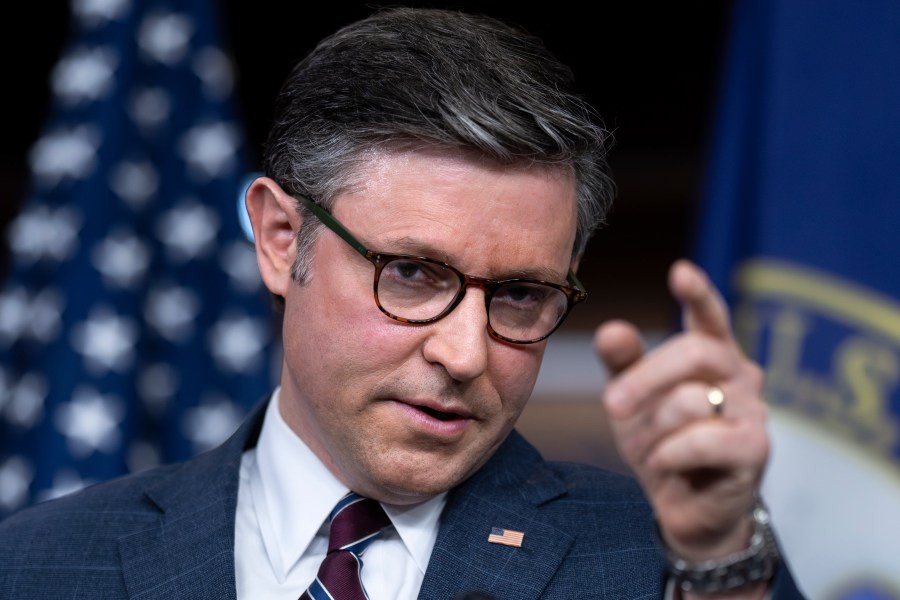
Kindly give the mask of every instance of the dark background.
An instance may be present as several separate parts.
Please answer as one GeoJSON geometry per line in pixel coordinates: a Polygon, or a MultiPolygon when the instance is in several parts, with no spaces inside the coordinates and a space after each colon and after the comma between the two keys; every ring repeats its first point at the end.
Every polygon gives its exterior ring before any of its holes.
{"type": "MultiPolygon", "coordinates": [[[[616,141],[610,159],[619,194],[608,225],[590,243],[579,274],[592,296],[564,327],[584,330],[611,316],[628,318],[649,329],[672,328],[678,313],[666,294],[665,273],[672,260],[689,253],[696,210],[702,194],[703,173],[730,13],[729,2],[677,3],[624,1],[592,4],[534,3],[530,9],[522,3],[480,2],[413,2],[407,4],[456,8],[498,16],[541,35],[556,55],[572,66],[581,89],[604,118],[616,141]]],[[[374,3],[295,2],[268,0],[231,0],[219,3],[226,48],[237,62],[239,107],[254,158],[268,127],[271,102],[290,66],[333,29],[371,13],[374,3]]],[[[17,4],[5,21],[0,54],[4,63],[3,134],[0,144],[0,225],[4,226],[16,213],[27,190],[27,151],[40,132],[48,106],[48,73],[60,55],[68,34],[69,3],[56,0],[17,4]]]]}

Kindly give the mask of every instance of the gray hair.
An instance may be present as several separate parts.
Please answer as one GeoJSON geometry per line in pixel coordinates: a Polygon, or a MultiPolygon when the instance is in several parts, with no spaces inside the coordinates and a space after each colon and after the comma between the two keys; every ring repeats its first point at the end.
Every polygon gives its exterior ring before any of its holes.
{"type": "MultiPolygon", "coordinates": [[[[290,72],[276,100],[273,123],[264,150],[264,171],[290,194],[308,196],[329,210],[335,196],[357,184],[368,156],[380,149],[435,147],[472,152],[505,165],[534,164],[573,169],[577,188],[577,227],[573,256],[581,255],[593,231],[603,223],[616,191],[605,160],[611,137],[597,114],[575,90],[571,69],[557,60],[539,38],[494,18],[442,9],[388,8],[343,28],[324,40],[290,72]]],[[[298,237],[298,257],[293,269],[294,278],[302,282],[308,277],[311,252],[321,224],[298,202],[304,224],[298,237]]]]}

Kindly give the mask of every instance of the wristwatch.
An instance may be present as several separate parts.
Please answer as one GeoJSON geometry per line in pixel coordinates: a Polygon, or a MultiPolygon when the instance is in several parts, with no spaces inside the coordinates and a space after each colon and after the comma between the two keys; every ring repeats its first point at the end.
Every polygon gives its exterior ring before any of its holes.
{"type": "Polygon", "coordinates": [[[712,594],[735,590],[771,579],[780,560],[780,554],[771,528],[769,511],[758,497],[752,511],[754,529],[749,546],[743,550],[722,558],[692,563],[668,551],[667,555],[669,572],[678,587],[683,591],[701,595],[712,594]]]}

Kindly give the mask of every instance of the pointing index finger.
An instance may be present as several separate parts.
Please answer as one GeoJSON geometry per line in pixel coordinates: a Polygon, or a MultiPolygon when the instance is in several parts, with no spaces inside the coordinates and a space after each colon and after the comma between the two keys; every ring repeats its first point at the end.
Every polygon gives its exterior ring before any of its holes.
{"type": "Polygon", "coordinates": [[[729,339],[733,337],[731,332],[729,311],[725,302],[718,290],[713,286],[705,272],[692,262],[682,259],[674,263],[669,273],[669,286],[674,297],[681,303],[683,326],[686,331],[699,331],[720,339],[729,339]]]}

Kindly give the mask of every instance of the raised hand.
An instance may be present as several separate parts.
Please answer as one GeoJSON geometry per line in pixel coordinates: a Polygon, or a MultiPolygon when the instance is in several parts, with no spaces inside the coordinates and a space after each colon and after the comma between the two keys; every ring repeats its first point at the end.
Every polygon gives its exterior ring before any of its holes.
{"type": "Polygon", "coordinates": [[[743,355],[732,333],[727,306],[703,271],[684,259],[671,266],[669,281],[670,291],[683,307],[683,331],[649,352],[644,351],[637,328],[620,320],[601,325],[595,336],[595,348],[612,376],[604,392],[604,402],[620,453],[639,478],[655,510],[663,538],[672,551],[691,561],[722,557],[747,547],[752,531],[750,515],[768,456],[769,442],[765,426],[766,408],[761,396],[763,380],[761,369],[743,355]],[[718,408],[714,402],[724,398],[718,408]]]}

